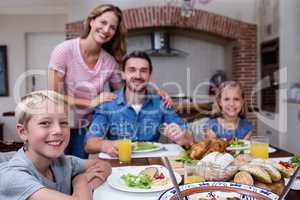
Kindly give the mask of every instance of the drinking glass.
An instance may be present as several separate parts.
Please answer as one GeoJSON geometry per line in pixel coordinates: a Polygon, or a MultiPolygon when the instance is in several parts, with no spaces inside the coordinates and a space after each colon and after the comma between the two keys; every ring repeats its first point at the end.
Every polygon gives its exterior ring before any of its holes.
{"type": "Polygon", "coordinates": [[[258,157],[264,159],[268,159],[269,157],[269,151],[268,153],[269,147],[269,138],[266,136],[253,136],[251,140],[250,152],[252,156],[258,157]]]}
{"type": "Polygon", "coordinates": [[[132,154],[132,149],[131,134],[129,133],[120,133],[118,137],[118,154],[120,163],[129,163],[131,162],[132,154]]]}
{"type": "Polygon", "coordinates": [[[197,166],[197,162],[193,162],[189,163],[185,163],[184,166],[184,182],[185,184],[199,182],[205,181],[204,176],[202,176],[198,173],[197,166]]]}

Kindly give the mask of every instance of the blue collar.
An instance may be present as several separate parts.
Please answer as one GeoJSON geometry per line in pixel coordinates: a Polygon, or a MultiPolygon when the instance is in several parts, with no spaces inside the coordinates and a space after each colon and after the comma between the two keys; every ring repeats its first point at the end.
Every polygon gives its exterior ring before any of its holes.
{"type": "MultiPolygon", "coordinates": [[[[119,89],[115,92],[117,96],[117,97],[116,101],[118,105],[122,104],[126,105],[127,103],[126,99],[125,98],[125,87],[119,89]]],[[[154,99],[156,95],[148,91],[146,91],[146,92],[143,104],[144,105],[148,104],[149,102],[153,103],[153,97],[154,99]]]]}

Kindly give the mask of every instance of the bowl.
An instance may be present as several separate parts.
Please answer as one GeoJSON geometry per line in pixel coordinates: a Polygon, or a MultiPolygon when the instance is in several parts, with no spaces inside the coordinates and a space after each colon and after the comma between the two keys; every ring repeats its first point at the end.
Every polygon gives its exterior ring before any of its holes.
{"type": "MultiPolygon", "coordinates": [[[[236,197],[242,200],[277,200],[279,197],[275,193],[259,188],[253,186],[236,183],[228,182],[200,182],[198,183],[194,183],[190,184],[182,185],[180,187],[181,192],[184,197],[187,196],[189,200],[197,200],[200,198],[213,198],[213,197],[217,198],[232,197],[230,198],[236,197]]],[[[171,188],[163,193],[158,200],[176,200],[178,199],[174,188],[171,188]]]]}

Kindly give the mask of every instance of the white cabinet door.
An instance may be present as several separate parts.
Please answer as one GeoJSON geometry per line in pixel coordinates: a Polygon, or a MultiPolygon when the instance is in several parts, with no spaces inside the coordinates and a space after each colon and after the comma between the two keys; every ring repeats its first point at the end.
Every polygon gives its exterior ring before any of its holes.
{"type": "Polygon", "coordinates": [[[287,150],[293,153],[295,153],[299,154],[300,152],[300,104],[298,104],[288,103],[288,107],[287,130],[287,150]]]}
{"type": "Polygon", "coordinates": [[[268,137],[269,137],[269,141],[271,145],[278,147],[280,146],[279,139],[279,132],[273,128],[262,121],[261,120],[257,120],[257,130],[258,135],[264,135],[268,137]]]}

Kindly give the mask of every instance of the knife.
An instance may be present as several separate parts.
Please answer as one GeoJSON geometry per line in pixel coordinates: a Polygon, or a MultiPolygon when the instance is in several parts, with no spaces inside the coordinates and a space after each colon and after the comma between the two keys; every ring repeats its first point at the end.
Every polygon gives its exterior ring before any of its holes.
{"type": "Polygon", "coordinates": [[[300,167],[300,165],[298,165],[294,173],[290,179],[289,180],[286,186],[280,196],[278,200],[283,200],[288,193],[294,181],[295,180],[296,180],[300,167]]]}
{"type": "Polygon", "coordinates": [[[178,200],[187,200],[187,197],[184,197],[184,199],[181,193],[180,189],[175,176],[174,173],[174,172],[171,166],[168,158],[166,157],[164,157],[166,165],[167,168],[171,179],[173,185],[176,191],[177,197],[178,195],[178,200]]]}

